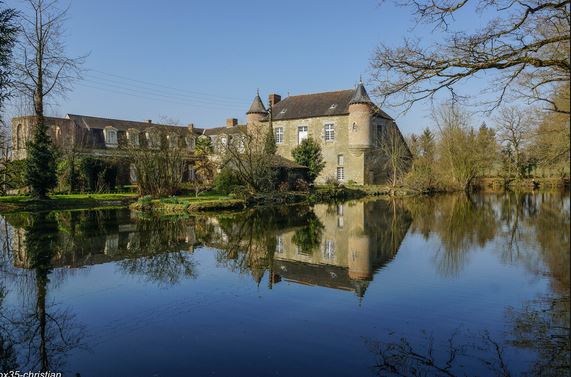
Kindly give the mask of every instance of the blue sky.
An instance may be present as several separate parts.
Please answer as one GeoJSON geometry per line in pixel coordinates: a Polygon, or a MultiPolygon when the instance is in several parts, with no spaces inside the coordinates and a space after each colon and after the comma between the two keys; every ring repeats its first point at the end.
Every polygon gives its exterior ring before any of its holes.
{"type": "MultiPolygon", "coordinates": [[[[83,81],[77,83],[65,99],[59,99],[51,111],[56,115],[71,113],[135,120],[151,119],[158,121],[162,115],[177,120],[182,124],[193,123],[199,127],[212,127],[222,125],[227,117],[236,117],[244,121],[246,111],[258,88],[264,99],[272,92],[282,96],[352,88],[362,75],[367,80],[371,55],[380,41],[396,46],[405,37],[418,37],[428,42],[433,38],[431,27],[416,27],[408,9],[396,7],[387,2],[381,4],[376,0],[332,0],[246,1],[212,0],[207,1],[157,0],[74,0],[71,6],[67,23],[66,45],[70,55],[90,54],[85,65],[87,71],[83,81]]],[[[417,132],[429,124],[427,104],[419,104],[407,114],[396,118],[404,134],[417,132]]],[[[467,28],[476,25],[479,19],[468,12],[457,22],[467,28]]],[[[22,8],[20,0],[8,0],[5,5],[22,8]]],[[[388,108],[387,112],[395,117],[398,110],[388,108]]]]}

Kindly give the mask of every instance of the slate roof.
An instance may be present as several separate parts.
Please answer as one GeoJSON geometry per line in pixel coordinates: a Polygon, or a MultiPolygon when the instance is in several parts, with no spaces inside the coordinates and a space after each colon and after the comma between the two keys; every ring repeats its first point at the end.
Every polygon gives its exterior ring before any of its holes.
{"type": "Polygon", "coordinates": [[[237,126],[229,127],[220,127],[199,129],[195,129],[195,131],[208,136],[214,135],[225,134],[230,135],[235,134],[242,133],[246,132],[246,125],[235,125],[237,126]]]}
{"type": "Polygon", "coordinates": [[[359,297],[363,297],[368,286],[368,282],[352,280],[349,276],[347,268],[333,265],[318,265],[295,261],[283,260],[278,258],[274,259],[273,267],[273,271],[287,281],[305,285],[309,285],[318,286],[342,290],[355,292],[359,297]]]}
{"type": "Polygon", "coordinates": [[[291,96],[284,99],[273,106],[272,113],[272,117],[273,121],[310,118],[315,117],[340,116],[349,114],[349,105],[352,103],[363,103],[367,98],[369,103],[373,104],[376,115],[386,119],[392,120],[392,118],[378,107],[372,102],[361,84],[355,89],[291,96]],[[351,102],[357,100],[361,102],[351,102]],[[360,91],[363,90],[364,94],[360,91]]]}
{"type": "Polygon", "coordinates": [[[373,104],[362,82],[360,82],[355,91],[349,103],[350,104],[373,104]]]}
{"type": "Polygon", "coordinates": [[[126,131],[129,129],[135,129],[142,131],[154,127],[158,127],[162,129],[167,129],[173,132],[186,134],[188,132],[188,128],[183,126],[176,126],[145,122],[132,121],[97,117],[73,114],[68,114],[67,118],[73,121],[77,126],[92,129],[104,129],[109,126],[116,128],[119,131],[126,131]]]}
{"type": "Polygon", "coordinates": [[[246,114],[265,114],[268,112],[267,111],[259,95],[259,94],[254,98],[253,102],[250,107],[246,114]]]}

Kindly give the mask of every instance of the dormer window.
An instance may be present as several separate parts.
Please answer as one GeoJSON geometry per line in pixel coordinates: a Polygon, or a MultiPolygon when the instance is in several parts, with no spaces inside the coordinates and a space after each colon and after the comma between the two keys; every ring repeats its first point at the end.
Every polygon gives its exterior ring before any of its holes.
{"type": "Polygon", "coordinates": [[[281,110],[279,114],[285,114],[287,112],[287,108],[285,108],[281,110]]]}
{"type": "Polygon", "coordinates": [[[338,104],[332,104],[329,109],[332,110],[336,109],[337,105],[338,104]]]}
{"type": "Polygon", "coordinates": [[[129,129],[127,132],[127,138],[129,145],[137,147],[140,144],[139,139],[139,131],[138,131],[134,129],[129,129]]]}
{"type": "Polygon", "coordinates": [[[156,149],[160,148],[161,144],[160,139],[160,134],[155,130],[148,130],[150,131],[146,131],[145,135],[146,135],[148,146],[151,148],[156,149]]]}
{"type": "Polygon", "coordinates": [[[195,149],[196,145],[196,141],[195,137],[190,136],[186,136],[185,139],[187,147],[188,150],[192,151],[195,149]]]}
{"type": "Polygon", "coordinates": [[[178,147],[178,136],[174,134],[169,134],[171,135],[167,135],[167,137],[169,148],[173,149],[178,147]]]}
{"type": "Polygon", "coordinates": [[[105,141],[106,146],[109,147],[117,147],[118,143],[117,135],[117,131],[118,130],[113,127],[109,126],[104,129],[105,141]]]}

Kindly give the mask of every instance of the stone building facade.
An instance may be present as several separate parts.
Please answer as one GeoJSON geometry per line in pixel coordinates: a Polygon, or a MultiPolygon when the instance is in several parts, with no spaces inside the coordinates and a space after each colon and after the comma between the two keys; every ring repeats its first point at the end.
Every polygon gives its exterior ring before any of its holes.
{"type": "MultiPolygon", "coordinates": [[[[158,124],[151,121],[142,122],[69,114],[62,118],[46,117],[53,143],[61,149],[74,148],[78,153],[98,157],[126,156],[125,146],[156,149],[163,147],[184,149],[189,151],[189,161],[192,166],[192,153],[199,137],[208,137],[217,150],[226,143],[242,134],[258,129],[267,130],[270,121],[273,128],[277,145],[277,152],[283,159],[292,160],[292,151],[303,139],[311,137],[321,145],[326,166],[317,179],[317,184],[332,179],[347,183],[364,184],[380,184],[386,182],[388,175],[386,145],[389,135],[395,135],[406,155],[411,155],[394,120],[372,102],[361,82],[355,89],[305,95],[289,96],[283,100],[276,94],[269,95],[268,109],[257,94],[247,114],[247,123],[240,125],[235,118],[228,119],[224,126],[212,128],[197,128],[192,124],[181,126],[158,124]]],[[[26,142],[33,134],[34,116],[12,118],[13,159],[26,159],[26,142]]],[[[193,175],[189,168],[189,179],[193,175]]]]}
{"type": "MultiPolygon", "coordinates": [[[[292,159],[292,150],[306,138],[312,138],[320,144],[326,166],[315,182],[322,183],[328,180],[334,180],[359,184],[381,184],[386,182],[389,177],[389,170],[387,164],[387,143],[396,143],[395,149],[399,149],[403,157],[410,157],[410,152],[399,129],[394,120],[378,107],[369,97],[363,84],[361,83],[354,89],[304,95],[290,96],[282,100],[279,95],[271,94],[268,103],[271,110],[271,119],[277,145],[278,154],[285,158],[292,159]]],[[[258,123],[266,123],[270,121],[270,116],[259,96],[256,96],[247,114],[248,126],[258,123]]]]}

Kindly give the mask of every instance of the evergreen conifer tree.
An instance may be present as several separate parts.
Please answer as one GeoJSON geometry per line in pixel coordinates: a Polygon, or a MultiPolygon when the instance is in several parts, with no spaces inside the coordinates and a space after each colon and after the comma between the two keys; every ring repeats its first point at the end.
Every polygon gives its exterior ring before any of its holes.
{"type": "Polygon", "coordinates": [[[57,183],[56,164],[56,160],[55,151],[48,132],[48,128],[44,122],[39,122],[34,129],[33,138],[27,144],[27,155],[25,176],[26,182],[29,186],[31,195],[35,198],[40,199],[46,199],[49,191],[56,187],[57,183]]]}

